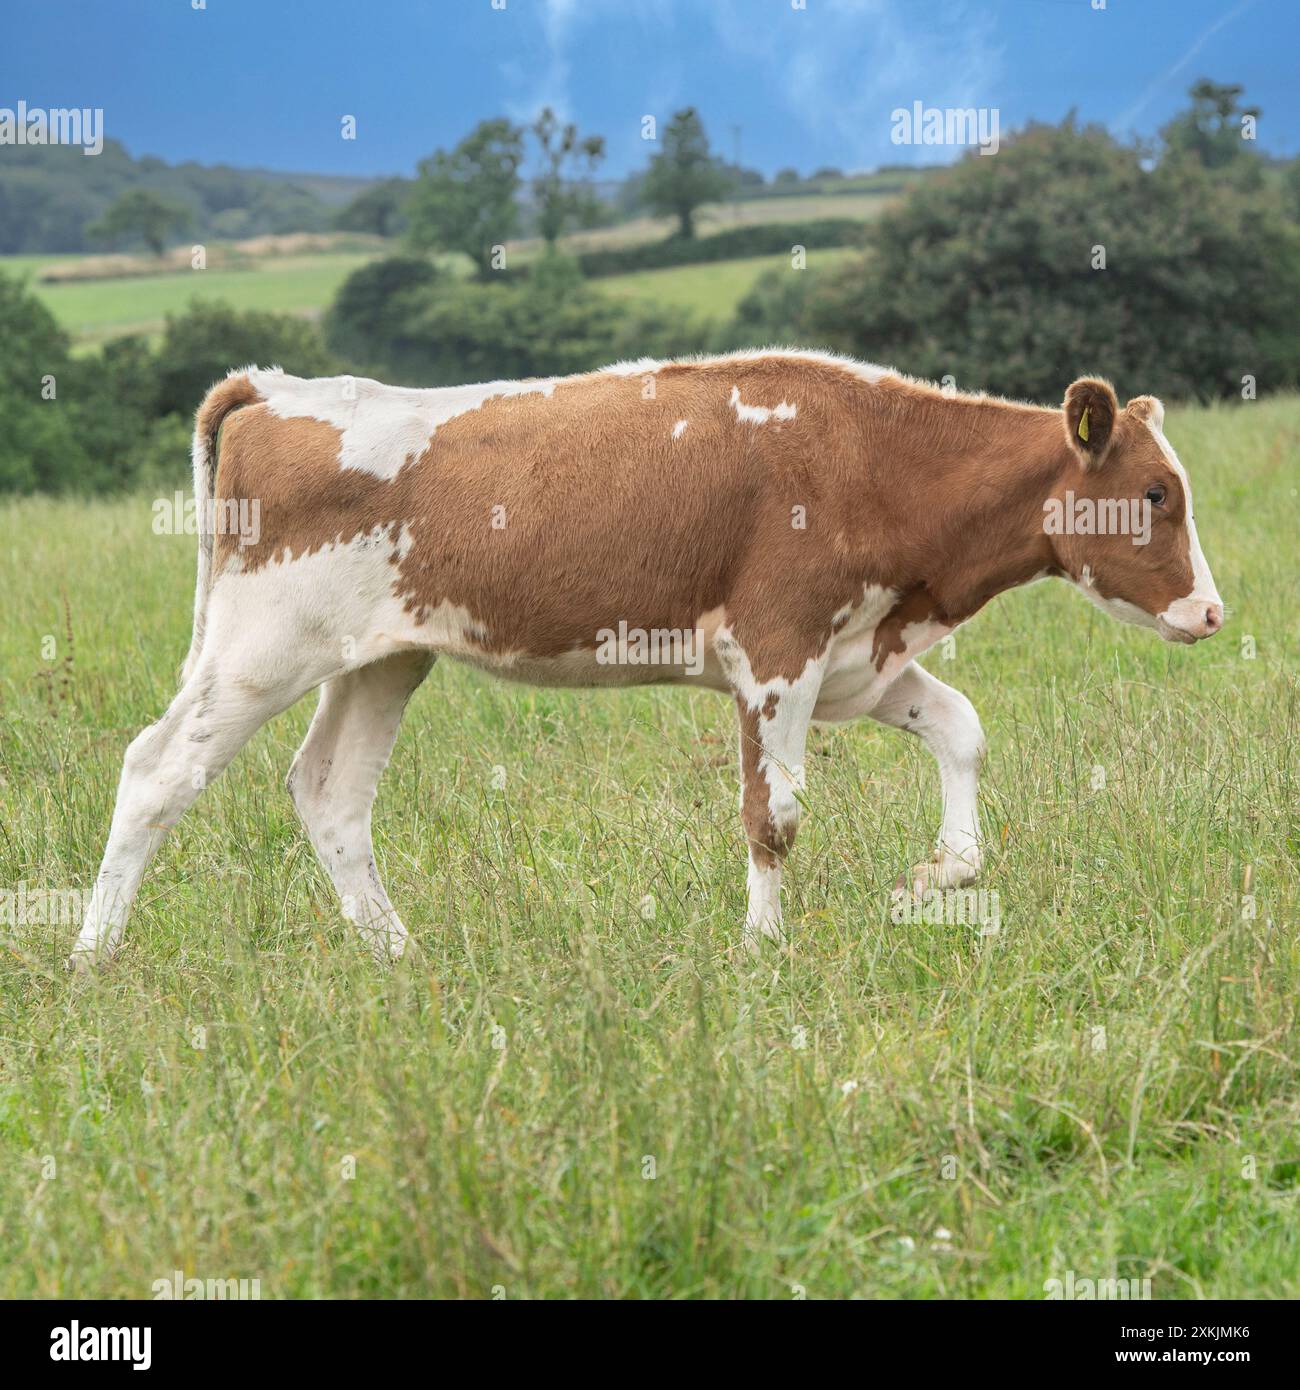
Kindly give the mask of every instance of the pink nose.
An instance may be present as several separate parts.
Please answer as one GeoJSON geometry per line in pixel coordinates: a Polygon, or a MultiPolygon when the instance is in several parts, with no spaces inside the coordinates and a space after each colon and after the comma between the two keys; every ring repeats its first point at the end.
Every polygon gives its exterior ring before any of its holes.
{"type": "Polygon", "coordinates": [[[1212,603],[1206,606],[1203,622],[1204,626],[1203,635],[1207,636],[1211,635],[1221,627],[1223,620],[1224,612],[1222,604],[1212,603]]]}

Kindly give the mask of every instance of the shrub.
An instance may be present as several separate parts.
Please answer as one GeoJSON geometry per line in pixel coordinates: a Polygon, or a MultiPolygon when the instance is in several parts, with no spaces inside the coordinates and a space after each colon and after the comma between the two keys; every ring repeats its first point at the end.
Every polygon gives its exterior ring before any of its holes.
{"type": "Polygon", "coordinates": [[[332,352],[362,370],[403,374],[419,363],[419,351],[403,336],[411,314],[409,301],[413,292],[429,289],[442,278],[432,262],[424,257],[400,255],[368,262],[350,275],[338,291],[324,322],[326,344],[332,352]]]}
{"type": "Polygon", "coordinates": [[[168,317],[163,342],[158,358],[158,414],[192,414],[208,389],[231,369],[251,364],[266,366],[278,365],[291,374],[309,376],[331,374],[338,366],[322,342],[318,329],[308,321],[286,315],[257,311],[240,312],[222,303],[196,300],[184,314],[168,317]]]}
{"type": "Polygon", "coordinates": [[[84,356],[70,357],[66,338],[47,309],[21,282],[0,273],[0,338],[8,349],[0,358],[0,492],[79,490],[98,493],[147,483],[183,485],[187,475],[192,413],[207,388],[231,368],[257,362],[310,376],[335,369],[312,324],[291,317],[257,313],[240,314],[222,305],[196,304],[185,314],[169,319],[163,345],[156,354],[142,337],[121,337],[84,356]]]}
{"type": "MultiPolygon", "coordinates": [[[[159,413],[159,364],[144,338],[130,335],[107,342],[98,352],[71,360],[67,401],[76,413],[78,437],[87,457],[77,482],[86,491],[112,490],[132,484],[138,476],[141,450],[159,413]]],[[[182,462],[188,455],[188,442],[179,457],[182,462]]]]}
{"type": "Polygon", "coordinates": [[[24,282],[0,272],[0,341],[5,345],[0,357],[0,491],[54,490],[71,485],[84,472],[87,459],[77,431],[75,410],[70,403],[70,362],[67,339],[44,304],[31,293],[24,282]]]}
{"type": "Polygon", "coordinates": [[[1107,375],[1121,392],[1205,398],[1239,392],[1242,375],[1254,375],[1262,388],[1290,385],[1300,377],[1295,323],[1300,314],[1300,246],[1274,189],[1249,190],[1241,180],[1214,176],[1195,161],[1170,157],[1148,170],[1137,149],[1117,144],[1103,129],[1033,126],[990,159],[968,156],[948,172],[933,176],[871,227],[868,256],[817,281],[803,317],[810,338],[926,377],[955,376],[959,386],[1055,401],[1068,381],[1088,370],[1107,375]],[[1097,246],[1105,249],[1105,269],[1093,269],[1097,246]]]}
{"type": "Polygon", "coordinates": [[[809,347],[823,346],[809,327],[807,308],[814,279],[826,272],[809,269],[797,272],[788,268],[778,268],[762,273],[740,301],[732,318],[719,332],[715,340],[717,350],[760,346],[809,347]]]}

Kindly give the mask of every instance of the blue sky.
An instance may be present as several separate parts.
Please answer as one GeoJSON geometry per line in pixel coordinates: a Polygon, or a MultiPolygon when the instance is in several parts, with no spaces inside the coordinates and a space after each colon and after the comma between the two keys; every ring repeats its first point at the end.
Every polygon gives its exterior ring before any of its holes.
{"type": "Polygon", "coordinates": [[[1263,108],[1259,144],[1280,155],[1300,150],[1300,5],[1294,0],[1103,0],[979,0],[802,0],[702,0],[495,0],[359,0],[208,0],[201,11],[186,0],[46,0],[7,7],[0,63],[0,105],[103,107],[106,132],[137,154],[293,170],[362,174],[407,173],[433,148],[452,144],[479,119],[502,113],[523,120],[545,101],[608,141],[607,175],[618,176],[645,163],[640,119],[695,103],[718,149],[730,158],[739,125],[742,159],[769,174],[782,166],[863,168],[946,157],[943,149],[891,145],[890,111],[912,104],[997,107],[1003,133],[1030,117],[1057,121],[1071,108],[1121,134],[1152,134],[1183,102],[1186,87],[1199,75],[1246,84],[1247,96],[1263,108]],[[340,138],[341,116],[357,117],[357,140],[340,138]]]}

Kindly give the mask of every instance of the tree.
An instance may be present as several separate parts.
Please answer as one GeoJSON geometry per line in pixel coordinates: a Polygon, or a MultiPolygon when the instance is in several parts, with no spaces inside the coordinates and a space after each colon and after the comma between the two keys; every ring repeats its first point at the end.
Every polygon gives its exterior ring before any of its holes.
{"type": "Polygon", "coordinates": [[[1239,99],[1244,89],[1239,84],[1217,84],[1203,77],[1190,87],[1191,107],[1174,118],[1162,129],[1161,135],[1169,152],[1191,154],[1206,168],[1220,168],[1230,164],[1249,148],[1243,139],[1243,117],[1259,118],[1260,108],[1242,106],[1239,99]]]}
{"type": "Polygon", "coordinates": [[[414,247],[462,251],[472,259],[480,278],[486,279],[492,267],[493,246],[503,244],[517,227],[519,171],[524,155],[522,130],[502,118],[482,122],[450,152],[440,150],[419,164],[419,175],[408,204],[409,238],[414,247]]]}
{"type": "Polygon", "coordinates": [[[730,186],[726,172],[710,152],[708,140],[701,121],[693,107],[676,112],[665,133],[663,150],[652,158],[643,184],[643,196],[647,205],[659,215],[672,215],[678,218],[678,234],[686,239],[695,236],[694,212],[702,203],[723,198],[730,186]]]}
{"type": "Polygon", "coordinates": [[[120,195],[99,220],[85,228],[89,237],[109,242],[124,238],[143,239],[155,256],[161,256],[169,236],[185,227],[191,219],[188,210],[144,188],[135,188],[120,195]]]}
{"type": "Polygon", "coordinates": [[[230,370],[250,363],[281,366],[288,373],[303,376],[330,375],[337,366],[324,346],[317,327],[304,319],[265,311],[237,311],[225,303],[195,299],[182,315],[168,316],[163,340],[158,356],[158,411],[162,414],[177,412],[187,416],[197,408],[207,390],[230,370]]]}
{"type": "Polygon", "coordinates": [[[0,358],[0,491],[52,490],[76,482],[87,462],[78,436],[68,377],[70,366],[67,338],[46,306],[29,291],[25,283],[0,272],[0,340],[6,347],[0,358]]]}
{"type": "Polygon", "coordinates": [[[1292,219],[1300,223],[1300,156],[1291,160],[1284,170],[1282,181],[1284,203],[1292,219]]]}
{"type": "Polygon", "coordinates": [[[1240,393],[1243,374],[1275,389],[1300,379],[1300,348],[1293,326],[1300,317],[1300,232],[1285,218],[1277,189],[1254,190],[1179,157],[1147,169],[1141,148],[1119,144],[1102,128],[1061,125],[1033,127],[1003,144],[995,161],[972,156],[921,184],[870,227],[867,257],[811,284],[807,312],[808,338],[935,380],[951,373],[959,386],[1055,402],[1065,384],[1087,370],[1108,375],[1121,393],[1207,399],[1240,393]]]}
{"type": "Polygon", "coordinates": [[[422,344],[412,348],[405,338],[413,297],[444,279],[428,257],[396,256],[369,261],[351,274],[341,285],[324,319],[326,345],[344,360],[374,373],[418,381],[422,344]]]}
{"type": "Polygon", "coordinates": [[[393,236],[397,231],[404,215],[406,202],[411,191],[411,181],[400,178],[389,178],[376,183],[365,189],[337,214],[335,224],[340,230],[369,233],[385,237],[393,236]]]}
{"type": "Polygon", "coordinates": [[[529,130],[539,146],[540,172],[532,179],[532,191],[537,207],[538,229],[548,249],[553,251],[558,240],[570,223],[580,224],[593,213],[595,200],[580,180],[589,179],[605,156],[605,142],[602,136],[579,137],[575,123],[562,124],[548,105],[543,109],[529,130]]]}

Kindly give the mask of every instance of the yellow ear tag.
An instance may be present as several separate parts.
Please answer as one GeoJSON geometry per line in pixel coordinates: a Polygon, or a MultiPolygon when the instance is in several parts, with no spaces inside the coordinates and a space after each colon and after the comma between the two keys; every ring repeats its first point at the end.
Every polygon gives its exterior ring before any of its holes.
{"type": "Polygon", "coordinates": [[[1078,430],[1078,438],[1084,442],[1087,442],[1089,438],[1089,415],[1090,407],[1085,407],[1080,419],[1078,430]]]}

